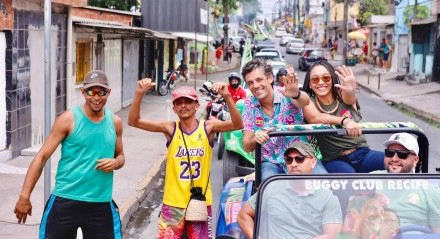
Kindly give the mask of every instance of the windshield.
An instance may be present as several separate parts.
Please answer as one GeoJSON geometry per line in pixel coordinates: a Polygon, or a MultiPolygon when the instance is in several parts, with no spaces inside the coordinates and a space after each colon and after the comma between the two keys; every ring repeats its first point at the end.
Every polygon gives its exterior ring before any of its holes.
{"type": "Polygon", "coordinates": [[[320,50],[310,50],[312,51],[308,51],[308,56],[324,57],[322,56],[324,56],[324,52],[320,50]]]}
{"type": "Polygon", "coordinates": [[[294,39],[290,41],[292,42],[290,43],[300,44],[304,44],[304,41],[301,39],[294,39]]]}
{"type": "Polygon", "coordinates": [[[353,176],[319,175],[307,176],[280,175],[267,180],[262,186],[258,195],[256,215],[256,228],[257,238],[285,239],[289,238],[304,239],[312,238],[322,235],[334,235],[329,238],[347,239],[351,238],[370,239],[375,238],[379,239],[406,238],[440,238],[440,234],[426,234],[440,231],[440,175],[392,175],[364,174],[353,176]],[[413,237],[409,235],[415,231],[424,237],[413,237]]]}
{"type": "Polygon", "coordinates": [[[280,58],[276,56],[271,56],[265,55],[263,56],[258,56],[256,57],[261,58],[265,60],[278,61],[282,61],[281,58],[280,58]]]}

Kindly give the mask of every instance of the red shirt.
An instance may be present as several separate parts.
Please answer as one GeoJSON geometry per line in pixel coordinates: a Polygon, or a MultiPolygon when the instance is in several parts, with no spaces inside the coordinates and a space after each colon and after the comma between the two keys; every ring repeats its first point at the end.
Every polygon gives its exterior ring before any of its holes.
{"type": "Polygon", "coordinates": [[[228,90],[230,93],[233,99],[234,103],[241,99],[245,99],[246,97],[246,93],[244,89],[240,86],[235,89],[229,85],[228,86],[228,90]]]}

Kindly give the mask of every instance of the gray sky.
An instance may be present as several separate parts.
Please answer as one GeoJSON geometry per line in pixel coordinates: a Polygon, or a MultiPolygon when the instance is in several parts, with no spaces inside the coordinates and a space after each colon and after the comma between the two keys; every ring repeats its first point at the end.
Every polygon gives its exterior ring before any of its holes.
{"type": "MultiPolygon", "coordinates": [[[[270,21],[272,18],[272,13],[275,9],[275,5],[276,5],[278,1],[276,0],[259,0],[259,1],[261,4],[261,10],[263,11],[264,17],[270,21]]],[[[283,2],[284,4],[284,1],[283,2]]]]}

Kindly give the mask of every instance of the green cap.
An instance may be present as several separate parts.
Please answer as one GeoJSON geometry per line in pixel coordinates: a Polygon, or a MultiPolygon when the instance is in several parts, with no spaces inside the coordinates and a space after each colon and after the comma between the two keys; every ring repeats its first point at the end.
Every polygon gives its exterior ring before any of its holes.
{"type": "Polygon", "coordinates": [[[286,156],[290,151],[294,149],[298,151],[302,156],[310,156],[315,157],[314,150],[312,146],[308,143],[301,141],[295,141],[294,143],[293,141],[285,151],[284,155],[286,156]]]}

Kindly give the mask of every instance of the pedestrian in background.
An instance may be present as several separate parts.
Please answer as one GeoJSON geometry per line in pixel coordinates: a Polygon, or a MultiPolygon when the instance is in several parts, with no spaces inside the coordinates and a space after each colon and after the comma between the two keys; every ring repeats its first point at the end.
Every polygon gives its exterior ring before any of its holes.
{"type": "Polygon", "coordinates": [[[88,73],[85,77],[81,92],[85,100],[83,105],[74,107],[61,114],[54,123],[50,134],[28,168],[24,183],[14,210],[19,223],[25,223],[28,215],[32,214],[31,194],[40,176],[46,162],[61,143],[61,157],[58,164],[55,186],[51,196],[46,204],[40,226],[40,238],[55,238],[76,239],[77,229],[81,228],[84,239],[103,238],[107,239],[122,238],[121,225],[117,205],[112,201],[113,179],[113,171],[122,168],[125,162],[123,151],[122,136],[123,127],[121,118],[105,108],[106,103],[111,91],[107,77],[103,71],[95,70],[88,73]]]}
{"type": "Polygon", "coordinates": [[[242,129],[243,125],[240,114],[227,88],[227,83],[214,83],[213,91],[219,93],[225,101],[230,111],[231,119],[226,121],[212,120],[198,120],[195,113],[199,107],[199,99],[194,88],[186,86],[180,87],[173,91],[172,95],[173,111],[179,116],[179,121],[154,121],[140,117],[140,104],[145,93],[152,87],[151,78],[139,81],[128,118],[128,125],[148,131],[163,133],[167,141],[168,154],[166,166],[163,203],[159,221],[157,237],[161,239],[176,238],[182,238],[185,230],[188,239],[197,239],[212,238],[212,230],[211,226],[212,220],[212,193],[209,181],[214,137],[217,132],[223,132],[242,129]],[[193,187],[200,187],[206,199],[208,219],[202,222],[186,221],[185,216],[193,187]]]}
{"type": "Polygon", "coordinates": [[[230,64],[232,59],[232,54],[234,50],[234,47],[232,43],[232,39],[227,46],[226,51],[227,52],[228,64],[230,64]]]}
{"type": "Polygon", "coordinates": [[[185,82],[188,82],[189,77],[188,76],[188,67],[186,63],[186,61],[184,58],[182,61],[181,59],[181,63],[178,67],[177,70],[180,71],[180,75],[184,75],[183,76],[185,80],[185,82]]]}
{"type": "Polygon", "coordinates": [[[383,38],[383,40],[381,44],[382,58],[382,66],[384,69],[388,69],[388,60],[391,49],[386,38],[383,38]]]}
{"type": "Polygon", "coordinates": [[[221,59],[223,55],[223,46],[221,43],[219,47],[217,47],[215,54],[217,62],[217,65],[220,65],[221,63],[221,59]]]}

